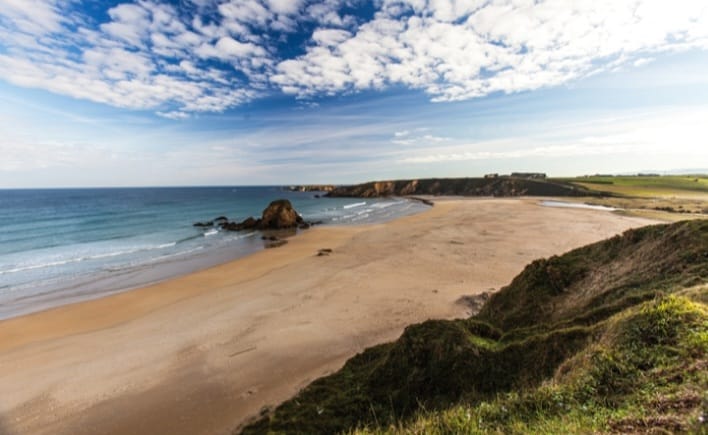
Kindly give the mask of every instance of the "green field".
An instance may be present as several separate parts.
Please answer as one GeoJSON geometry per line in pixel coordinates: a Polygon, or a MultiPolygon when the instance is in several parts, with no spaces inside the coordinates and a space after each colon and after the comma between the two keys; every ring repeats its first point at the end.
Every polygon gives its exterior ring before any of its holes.
{"type": "Polygon", "coordinates": [[[579,186],[594,192],[606,193],[605,195],[576,200],[591,204],[608,206],[620,209],[619,213],[667,221],[675,221],[687,219],[704,218],[708,215],[708,175],[683,175],[679,176],[590,176],[571,178],[559,178],[554,180],[579,186]]]}
{"type": "Polygon", "coordinates": [[[582,186],[588,189],[627,196],[650,197],[689,197],[705,195],[708,200],[708,175],[681,175],[679,176],[592,176],[572,178],[564,178],[558,180],[582,186]]]}

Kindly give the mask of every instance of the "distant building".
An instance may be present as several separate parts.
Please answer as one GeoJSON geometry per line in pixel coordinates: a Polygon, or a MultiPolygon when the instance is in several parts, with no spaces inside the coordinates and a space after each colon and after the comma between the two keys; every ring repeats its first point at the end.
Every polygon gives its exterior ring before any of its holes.
{"type": "Polygon", "coordinates": [[[497,178],[499,177],[498,173],[491,173],[489,174],[485,174],[484,177],[486,179],[490,179],[497,178]]]}
{"type": "Polygon", "coordinates": [[[511,172],[511,177],[521,178],[536,179],[545,179],[547,174],[543,173],[533,173],[517,172],[513,172],[512,174],[511,172]]]}
{"type": "Polygon", "coordinates": [[[660,177],[661,175],[662,174],[654,173],[638,173],[637,176],[642,177],[660,177]]]}

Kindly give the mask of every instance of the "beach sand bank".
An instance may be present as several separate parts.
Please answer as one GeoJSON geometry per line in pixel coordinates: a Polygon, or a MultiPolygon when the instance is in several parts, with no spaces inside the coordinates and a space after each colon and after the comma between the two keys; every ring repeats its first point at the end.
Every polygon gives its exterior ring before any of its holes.
{"type": "Polygon", "coordinates": [[[69,305],[0,322],[0,434],[225,434],[266,406],[276,405],[318,377],[338,369],[346,359],[369,346],[396,338],[406,325],[432,318],[466,317],[469,308],[457,302],[460,297],[500,288],[534,259],[560,253],[653,221],[601,211],[540,206],[537,199],[435,199],[437,205],[426,212],[387,223],[352,227],[326,227],[312,229],[280,248],[263,251],[239,260],[151,286],[90,301],[69,305]],[[331,255],[317,256],[319,249],[332,249],[331,255]]]}

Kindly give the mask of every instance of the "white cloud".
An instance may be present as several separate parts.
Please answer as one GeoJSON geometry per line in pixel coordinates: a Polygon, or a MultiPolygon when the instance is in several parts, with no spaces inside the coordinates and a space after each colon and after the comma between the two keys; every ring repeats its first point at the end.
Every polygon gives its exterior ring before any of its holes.
{"type": "Polygon", "coordinates": [[[640,58],[634,61],[632,65],[635,67],[640,67],[650,63],[654,61],[656,59],[654,58],[648,58],[644,57],[646,58],[640,58]]]}
{"type": "Polygon", "coordinates": [[[327,47],[331,46],[335,46],[348,39],[352,36],[348,31],[339,29],[318,29],[312,34],[312,39],[316,44],[327,47]]]}
{"type": "Polygon", "coordinates": [[[173,6],[149,0],[142,0],[136,3],[122,3],[108,10],[109,20],[94,27],[79,15],[66,14],[63,18],[56,14],[60,6],[71,6],[63,0],[23,3],[18,0],[0,0],[0,17],[0,29],[13,31],[0,33],[0,44],[7,50],[0,53],[0,77],[19,86],[42,88],[59,94],[132,109],[152,109],[171,116],[188,112],[214,111],[219,112],[252,99],[258,94],[247,77],[260,77],[271,62],[265,49],[251,42],[240,42],[228,35],[228,30],[221,29],[213,35],[200,32],[198,27],[191,27],[173,6]],[[36,7],[43,26],[18,26],[18,18],[34,16],[31,7],[36,7]],[[204,58],[217,58],[221,64],[204,62],[204,58]],[[234,68],[244,73],[240,78],[233,73],[234,68]],[[76,32],[69,29],[69,25],[77,26],[76,32]]]}
{"type": "Polygon", "coordinates": [[[264,49],[250,42],[240,42],[228,36],[226,36],[219,39],[214,46],[206,45],[200,47],[201,52],[207,57],[215,57],[224,60],[245,58],[251,56],[265,56],[266,54],[264,49]]]}
{"type": "Polygon", "coordinates": [[[178,111],[174,111],[170,112],[157,112],[158,115],[162,117],[174,120],[180,120],[189,118],[189,114],[184,112],[178,111]]]}
{"type": "Polygon", "coordinates": [[[430,134],[419,134],[428,130],[428,128],[416,128],[414,131],[406,130],[394,132],[394,136],[391,142],[398,145],[410,146],[414,145],[418,147],[426,147],[440,143],[450,141],[450,138],[446,137],[437,136],[430,134]]]}
{"type": "Polygon", "coordinates": [[[503,159],[526,159],[535,157],[558,158],[597,156],[624,156],[625,161],[628,157],[653,156],[700,155],[708,159],[708,149],[703,141],[708,134],[708,107],[684,110],[666,110],[655,113],[640,113],[630,118],[622,117],[611,119],[594,119],[583,125],[558,125],[549,133],[474,142],[468,142],[439,146],[431,142],[429,147],[413,153],[409,151],[397,161],[400,163],[424,164],[503,159]],[[571,138],[567,139],[555,137],[560,134],[571,138]]]}
{"type": "Polygon", "coordinates": [[[272,80],[286,92],[303,96],[382,87],[388,84],[400,84],[425,90],[436,101],[464,100],[497,92],[515,92],[556,85],[597,72],[613,62],[615,66],[635,62],[640,66],[647,54],[696,47],[708,49],[708,8],[703,0],[683,0],[671,3],[659,0],[604,0],[569,2],[565,0],[528,1],[500,0],[490,2],[443,0],[418,1],[383,0],[381,9],[372,21],[364,24],[349,38],[333,42],[332,38],[314,38],[306,54],[280,63],[272,80]]]}
{"type": "Polygon", "coordinates": [[[60,8],[63,2],[56,0],[0,0],[0,24],[4,19],[10,22],[6,24],[20,31],[41,35],[46,33],[60,30],[63,19],[60,14],[60,8]]]}
{"type": "Polygon", "coordinates": [[[369,22],[343,12],[358,5],[358,0],[198,0],[169,3],[153,0],[124,0],[108,10],[105,23],[77,13],[75,0],[0,0],[0,78],[17,85],[45,89],[56,93],[131,109],[150,109],[164,114],[221,111],[277,90],[300,97],[400,86],[424,90],[435,101],[465,100],[498,92],[517,92],[561,84],[579,78],[628,66],[639,67],[653,60],[663,52],[690,49],[708,49],[708,7],[704,0],[582,0],[571,2],[567,0],[376,0],[378,10],[369,22]],[[281,50],[291,34],[314,28],[311,34],[305,34],[305,53],[294,57],[281,50]],[[177,8],[190,6],[188,13],[177,8]]]}
{"type": "Polygon", "coordinates": [[[280,14],[294,15],[298,13],[298,12],[302,6],[303,2],[302,0],[267,0],[266,2],[270,10],[275,13],[280,14]]]}
{"type": "Polygon", "coordinates": [[[134,46],[138,46],[142,45],[142,40],[147,36],[150,23],[150,16],[148,10],[139,5],[133,4],[121,4],[113,8],[109,9],[108,13],[112,20],[111,22],[101,25],[101,29],[109,35],[118,39],[126,42],[134,46]]]}

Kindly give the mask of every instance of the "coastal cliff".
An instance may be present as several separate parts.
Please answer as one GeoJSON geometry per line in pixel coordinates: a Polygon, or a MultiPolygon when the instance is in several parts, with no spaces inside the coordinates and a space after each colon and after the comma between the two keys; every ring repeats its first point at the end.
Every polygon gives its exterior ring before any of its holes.
{"type": "Polygon", "coordinates": [[[331,190],[326,196],[331,197],[362,197],[367,198],[374,197],[420,195],[488,196],[504,197],[519,196],[597,196],[598,193],[567,183],[520,177],[501,176],[490,178],[456,178],[403,180],[370,182],[358,185],[337,187],[331,190]]]}
{"type": "Polygon", "coordinates": [[[293,186],[288,186],[287,190],[295,192],[329,192],[337,188],[333,185],[291,185],[293,186]]]}
{"type": "Polygon", "coordinates": [[[706,428],[708,376],[708,220],[698,220],[639,228],[559,256],[532,262],[507,286],[491,297],[478,314],[463,320],[432,320],[408,327],[397,341],[370,348],[349,360],[340,371],[312,383],[293,398],[240,431],[244,433],[486,433],[543,433],[644,432],[657,428],[669,432],[703,432],[706,428]]]}

